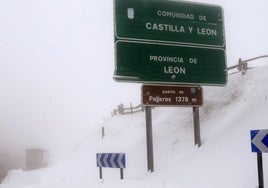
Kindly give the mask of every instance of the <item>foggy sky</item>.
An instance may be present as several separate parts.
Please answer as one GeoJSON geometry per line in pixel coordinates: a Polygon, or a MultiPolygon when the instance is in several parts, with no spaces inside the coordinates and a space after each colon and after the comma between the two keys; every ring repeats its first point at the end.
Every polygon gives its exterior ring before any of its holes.
{"type": "MultiPolygon", "coordinates": [[[[84,0],[42,0],[9,0],[0,2],[0,84],[1,88],[0,95],[0,148],[33,147],[67,147],[71,144],[81,142],[91,128],[100,125],[104,118],[110,117],[110,113],[120,102],[128,105],[130,101],[135,105],[140,102],[140,84],[117,83],[112,79],[114,68],[113,23],[113,4],[111,0],[100,1],[84,0]],[[66,141],[66,134],[70,139],[66,141]]],[[[268,41],[266,36],[268,32],[268,0],[258,0],[254,1],[244,0],[231,1],[225,0],[201,0],[196,2],[208,3],[221,5],[224,10],[227,62],[228,66],[236,64],[239,58],[245,59],[261,55],[268,54],[268,41]]]]}

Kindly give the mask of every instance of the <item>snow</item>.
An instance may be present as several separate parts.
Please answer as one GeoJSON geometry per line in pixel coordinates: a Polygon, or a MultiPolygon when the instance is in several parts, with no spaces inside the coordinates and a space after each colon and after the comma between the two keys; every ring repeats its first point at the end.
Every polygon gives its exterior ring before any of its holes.
{"type": "MultiPolygon", "coordinates": [[[[0,184],[0,188],[72,188],[76,187],[83,188],[103,187],[116,188],[124,187],[133,188],[141,187],[168,188],[224,188],[228,187],[253,188],[258,186],[257,165],[256,153],[251,153],[250,142],[250,130],[267,129],[268,117],[268,78],[266,77],[268,70],[267,65],[249,70],[245,75],[237,74],[230,75],[228,85],[224,87],[204,87],[204,106],[200,108],[200,118],[202,146],[199,148],[194,146],[193,127],[193,116],[191,108],[170,108],[166,107],[156,108],[152,110],[153,125],[154,157],[155,172],[151,173],[147,172],[145,118],[144,113],[140,112],[133,115],[119,115],[108,119],[101,125],[96,126],[94,130],[90,132],[84,142],[67,158],[47,168],[30,171],[24,171],[20,169],[10,171],[4,181],[0,184]],[[97,152],[115,152],[126,153],[126,169],[124,169],[124,180],[120,180],[120,169],[103,168],[103,180],[99,179],[99,170],[96,165],[96,156],[97,152]],[[101,138],[101,126],[105,127],[105,137],[101,138]]],[[[264,184],[268,184],[268,156],[263,153],[264,184]]]]}

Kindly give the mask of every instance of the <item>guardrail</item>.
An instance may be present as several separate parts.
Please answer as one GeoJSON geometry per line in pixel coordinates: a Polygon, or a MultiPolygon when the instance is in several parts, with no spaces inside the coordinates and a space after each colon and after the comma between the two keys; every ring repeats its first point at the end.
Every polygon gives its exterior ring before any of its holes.
{"type": "Polygon", "coordinates": [[[267,58],[268,56],[268,55],[262,55],[264,56],[260,56],[253,58],[245,60],[241,60],[243,59],[239,58],[238,64],[227,68],[227,70],[229,70],[237,68],[238,72],[242,72],[242,75],[244,75],[249,68],[248,67],[248,62],[249,62],[262,58],[267,58]]]}
{"type": "Polygon", "coordinates": [[[124,115],[128,114],[132,114],[142,111],[143,113],[144,109],[144,106],[141,104],[138,105],[133,107],[132,103],[130,103],[130,107],[124,107],[124,105],[122,104],[118,105],[117,109],[114,109],[112,112],[112,116],[118,115],[119,114],[124,115]]]}

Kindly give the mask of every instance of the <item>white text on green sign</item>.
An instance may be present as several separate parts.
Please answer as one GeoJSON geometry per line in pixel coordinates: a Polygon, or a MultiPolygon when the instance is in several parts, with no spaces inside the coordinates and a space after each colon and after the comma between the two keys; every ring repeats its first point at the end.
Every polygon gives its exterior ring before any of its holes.
{"type": "Polygon", "coordinates": [[[221,7],[213,5],[173,1],[151,0],[115,0],[115,30],[117,39],[122,39],[155,41],[168,42],[197,45],[214,46],[225,48],[225,41],[223,21],[223,11],[221,7]]]}

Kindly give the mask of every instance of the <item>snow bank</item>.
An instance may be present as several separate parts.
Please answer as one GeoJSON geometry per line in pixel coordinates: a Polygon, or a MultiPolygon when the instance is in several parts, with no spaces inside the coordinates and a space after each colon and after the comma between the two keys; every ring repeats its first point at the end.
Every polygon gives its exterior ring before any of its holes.
{"type": "MultiPolygon", "coordinates": [[[[248,71],[246,75],[234,74],[229,77],[229,84],[225,87],[204,87],[204,106],[200,108],[200,114],[202,146],[198,148],[194,146],[192,108],[156,108],[152,110],[153,120],[153,128],[155,173],[147,173],[146,154],[145,114],[141,112],[134,115],[119,115],[107,120],[103,125],[105,129],[105,137],[101,139],[101,127],[96,127],[74,153],[60,163],[49,168],[26,172],[19,170],[10,171],[0,188],[41,188],[102,187],[126,187],[130,188],[134,187],[197,188],[213,188],[240,187],[247,188],[258,187],[256,154],[251,152],[249,131],[253,129],[267,129],[268,119],[268,80],[267,75],[268,67],[261,67],[248,71]],[[126,161],[127,167],[124,171],[124,180],[120,180],[119,169],[103,168],[103,180],[99,180],[99,173],[96,164],[96,152],[126,152],[126,161]]],[[[264,175],[268,167],[268,157],[264,153],[264,175]]],[[[265,184],[268,184],[268,177],[265,176],[265,184]]]]}

